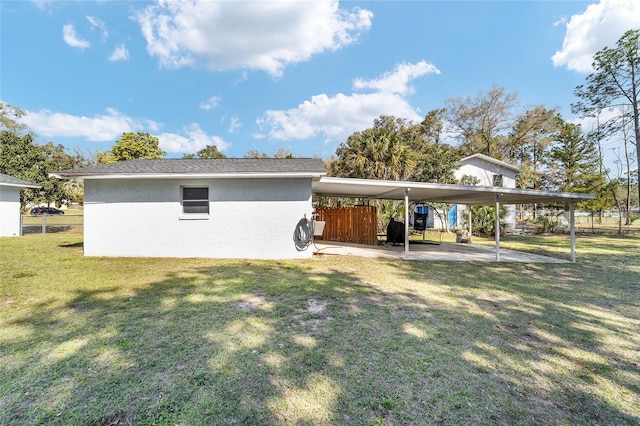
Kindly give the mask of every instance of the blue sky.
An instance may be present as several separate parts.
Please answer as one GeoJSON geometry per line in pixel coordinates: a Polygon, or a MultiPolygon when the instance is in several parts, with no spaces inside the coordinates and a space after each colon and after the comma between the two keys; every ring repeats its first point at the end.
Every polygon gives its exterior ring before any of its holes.
{"type": "Polygon", "coordinates": [[[560,1],[291,1],[222,2],[160,1],[19,1],[1,0],[0,100],[29,112],[24,120],[38,135],[40,143],[50,141],[86,151],[107,151],[124,131],[146,131],[158,136],[169,157],[180,157],[213,143],[228,156],[243,156],[249,149],[272,154],[279,148],[288,148],[294,155],[330,157],[349,134],[372,126],[373,119],[383,114],[419,121],[429,110],[445,106],[446,99],[486,92],[496,85],[518,94],[520,112],[532,105],[556,106],[566,119],[574,119],[570,110],[575,86],[585,81],[594,52],[607,45],[612,47],[625,30],[640,27],[640,0],[560,1]]]}

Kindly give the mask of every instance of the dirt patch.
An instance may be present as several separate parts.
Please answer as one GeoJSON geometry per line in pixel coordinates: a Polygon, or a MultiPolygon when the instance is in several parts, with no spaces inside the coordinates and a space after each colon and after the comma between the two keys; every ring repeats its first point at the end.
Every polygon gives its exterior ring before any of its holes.
{"type": "Polygon", "coordinates": [[[236,303],[236,307],[246,312],[251,312],[257,310],[263,310],[269,305],[265,298],[259,295],[252,295],[244,300],[236,303]]]}
{"type": "Polygon", "coordinates": [[[96,426],[115,426],[131,424],[130,420],[127,414],[120,412],[122,413],[117,413],[106,417],[96,424],[96,426]]]}
{"type": "Polygon", "coordinates": [[[317,314],[321,314],[325,312],[327,303],[323,301],[319,301],[313,298],[307,301],[307,311],[311,313],[317,314]]]}
{"type": "Polygon", "coordinates": [[[313,298],[310,298],[306,304],[306,308],[298,313],[292,316],[292,321],[297,327],[301,328],[304,334],[313,334],[324,331],[327,326],[333,319],[327,312],[327,302],[313,298]]]}

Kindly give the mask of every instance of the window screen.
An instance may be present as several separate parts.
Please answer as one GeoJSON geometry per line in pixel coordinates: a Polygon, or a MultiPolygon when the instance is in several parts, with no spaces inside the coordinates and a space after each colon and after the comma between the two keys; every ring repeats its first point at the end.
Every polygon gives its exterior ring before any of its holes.
{"type": "Polygon", "coordinates": [[[182,187],[182,199],[183,213],[188,214],[209,214],[209,194],[208,196],[209,188],[207,187],[182,187]]]}
{"type": "Polygon", "coordinates": [[[502,187],[503,185],[503,176],[502,174],[498,174],[493,176],[493,186],[496,187],[502,187]]]}

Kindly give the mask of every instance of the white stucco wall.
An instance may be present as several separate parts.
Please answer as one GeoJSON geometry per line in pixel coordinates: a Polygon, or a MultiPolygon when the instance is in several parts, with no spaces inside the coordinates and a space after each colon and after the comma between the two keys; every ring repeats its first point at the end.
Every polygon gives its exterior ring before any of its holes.
{"type": "Polygon", "coordinates": [[[476,177],[480,180],[479,186],[493,186],[493,176],[499,174],[503,174],[503,187],[510,188],[515,188],[516,171],[478,158],[474,158],[461,165],[461,167],[453,173],[457,179],[461,179],[463,175],[468,175],[476,177]]]}
{"type": "Polygon", "coordinates": [[[21,235],[20,210],[20,188],[8,186],[0,185],[0,237],[11,236],[17,236],[21,235]]]}
{"type": "MultiPolygon", "coordinates": [[[[516,180],[516,171],[512,169],[478,158],[473,158],[468,160],[463,164],[454,173],[455,177],[459,180],[465,175],[474,176],[480,180],[479,186],[493,186],[493,177],[499,174],[503,174],[503,182],[502,187],[509,188],[515,188],[516,180]]],[[[508,228],[516,228],[516,205],[504,205],[507,211],[505,219],[508,228]]],[[[468,215],[465,205],[458,205],[458,222],[459,226],[467,222],[463,218],[467,219],[468,215]]]]}
{"type": "Polygon", "coordinates": [[[276,178],[272,179],[213,179],[85,180],[84,229],[84,252],[89,256],[191,257],[284,259],[312,257],[312,247],[300,252],[296,247],[293,238],[297,223],[305,214],[308,219],[312,217],[311,191],[311,179],[276,178]],[[209,216],[205,219],[191,219],[182,213],[181,185],[209,187],[209,216]]]}

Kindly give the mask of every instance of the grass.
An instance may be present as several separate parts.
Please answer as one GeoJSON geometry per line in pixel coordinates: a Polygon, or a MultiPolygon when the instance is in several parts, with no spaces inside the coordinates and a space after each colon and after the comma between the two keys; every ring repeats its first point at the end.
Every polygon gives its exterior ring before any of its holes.
{"type": "MultiPolygon", "coordinates": [[[[83,258],[80,233],[60,233],[0,239],[0,425],[304,424],[387,425],[406,424],[577,424],[640,425],[640,237],[578,237],[578,264],[444,263],[320,256],[306,261],[246,261],[187,259],[83,258]]],[[[503,247],[568,255],[567,236],[514,238],[502,240],[503,247]]]]}

